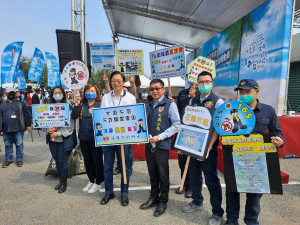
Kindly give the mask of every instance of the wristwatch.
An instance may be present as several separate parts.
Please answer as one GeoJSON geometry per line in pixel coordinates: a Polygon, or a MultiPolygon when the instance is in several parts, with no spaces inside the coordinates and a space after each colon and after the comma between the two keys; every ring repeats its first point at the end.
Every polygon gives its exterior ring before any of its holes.
{"type": "Polygon", "coordinates": [[[160,142],[161,139],[158,135],[158,139],[160,142]]]}

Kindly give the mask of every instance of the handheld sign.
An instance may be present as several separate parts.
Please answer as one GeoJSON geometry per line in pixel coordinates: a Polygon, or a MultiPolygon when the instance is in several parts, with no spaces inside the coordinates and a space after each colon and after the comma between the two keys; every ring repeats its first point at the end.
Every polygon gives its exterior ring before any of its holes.
{"type": "Polygon", "coordinates": [[[200,56],[199,56],[189,64],[188,65],[188,81],[192,82],[193,83],[198,83],[198,76],[202,71],[206,71],[211,73],[212,74],[212,78],[215,78],[216,76],[215,62],[213,60],[200,56]]]}
{"type": "Polygon", "coordinates": [[[63,70],[61,77],[61,79],[65,86],[72,90],[77,90],[81,89],[86,85],[89,78],[89,71],[87,66],[81,61],[78,60],[74,60],[66,64],[63,70]]]}
{"type": "Polygon", "coordinates": [[[123,49],[125,50],[120,49],[116,49],[116,69],[122,73],[126,75],[142,75],[144,72],[144,57],[143,50],[139,49],[135,50],[129,49],[123,49]]]}
{"type": "Polygon", "coordinates": [[[227,135],[231,135],[250,134],[254,128],[255,124],[255,116],[251,108],[246,104],[242,102],[238,101],[228,101],[219,106],[216,110],[213,117],[213,125],[217,133],[222,136],[227,135]]]}
{"type": "Polygon", "coordinates": [[[66,127],[70,126],[70,119],[69,104],[67,103],[61,103],[57,104],[33,104],[32,107],[33,124],[33,128],[41,128],[60,127],[66,127]]]}

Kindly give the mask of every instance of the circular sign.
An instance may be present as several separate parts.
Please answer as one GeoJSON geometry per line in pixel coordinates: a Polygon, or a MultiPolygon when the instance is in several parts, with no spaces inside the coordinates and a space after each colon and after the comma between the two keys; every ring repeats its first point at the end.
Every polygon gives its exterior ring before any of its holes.
{"type": "Polygon", "coordinates": [[[62,77],[62,81],[66,87],[67,86],[69,89],[74,90],[78,90],[84,87],[87,83],[89,76],[89,71],[87,67],[84,63],[84,62],[78,60],[74,60],[66,64],[63,70],[61,77],[62,77]]]}
{"type": "Polygon", "coordinates": [[[219,106],[215,111],[213,118],[213,125],[218,134],[222,136],[229,135],[241,135],[250,134],[254,128],[255,124],[255,116],[251,108],[246,104],[242,102],[238,101],[228,101],[219,106]]]}

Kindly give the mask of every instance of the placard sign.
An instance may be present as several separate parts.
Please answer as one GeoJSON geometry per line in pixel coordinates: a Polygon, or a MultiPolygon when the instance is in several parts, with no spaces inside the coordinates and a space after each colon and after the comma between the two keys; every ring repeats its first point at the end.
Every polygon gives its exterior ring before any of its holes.
{"type": "Polygon", "coordinates": [[[116,66],[117,70],[126,75],[142,75],[144,72],[144,57],[143,50],[138,50],[126,49],[122,50],[117,48],[116,53],[116,66]]]}
{"type": "Polygon", "coordinates": [[[213,129],[211,115],[208,109],[204,107],[200,107],[186,106],[184,115],[182,119],[182,123],[180,131],[177,136],[175,144],[175,150],[181,151],[185,154],[198,159],[205,160],[209,144],[213,129]]]}
{"type": "Polygon", "coordinates": [[[131,105],[114,107],[102,108],[93,109],[93,119],[94,129],[95,145],[96,147],[101,146],[117,145],[139,143],[148,143],[148,136],[147,123],[144,104],[137,104],[135,105],[131,105]]]}
{"type": "Polygon", "coordinates": [[[33,104],[32,107],[33,124],[33,128],[41,128],[60,127],[66,127],[70,126],[70,119],[69,104],[67,103],[62,103],[58,104],[33,104]]]}
{"type": "Polygon", "coordinates": [[[222,141],[225,169],[224,175],[226,184],[227,191],[233,192],[256,193],[261,193],[282,194],[282,187],[278,154],[276,146],[271,141],[271,134],[252,134],[248,136],[241,135],[237,136],[223,136],[222,141]]]}
{"type": "Polygon", "coordinates": [[[213,125],[218,134],[222,136],[229,135],[250,134],[254,128],[255,124],[255,116],[251,108],[246,104],[242,102],[238,101],[228,101],[219,106],[216,110],[213,117],[213,125]]]}
{"type": "Polygon", "coordinates": [[[215,78],[216,76],[215,62],[213,60],[200,56],[199,56],[189,64],[188,65],[188,81],[192,82],[193,83],[198,83],[198,76],[202,71],[206,71],[211,73],[212,74],[212,78],[215,78]]]}

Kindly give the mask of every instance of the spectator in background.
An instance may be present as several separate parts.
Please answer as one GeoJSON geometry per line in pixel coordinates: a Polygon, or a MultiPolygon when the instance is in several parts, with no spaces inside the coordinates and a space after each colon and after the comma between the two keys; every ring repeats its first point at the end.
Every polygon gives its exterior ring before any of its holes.
{"type": "Polygon", "coordinates": [[[144,102],[147,100],[148,94],[146,90],[144,90],[142,96],[142,100],[143,98],[144,102]]]}
{"type": "Polygon", "coordinates": [[[41,94],[41,89],[40,88],[37,88],[36,87],[35,92],[32,97],[32,104],[40,104],[40,99],[39,95],[41,94]]]}

